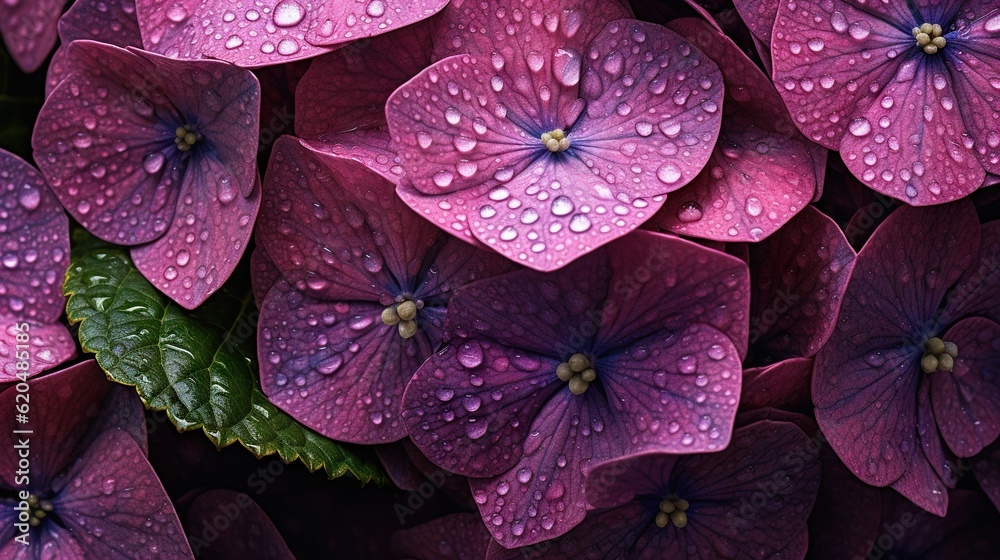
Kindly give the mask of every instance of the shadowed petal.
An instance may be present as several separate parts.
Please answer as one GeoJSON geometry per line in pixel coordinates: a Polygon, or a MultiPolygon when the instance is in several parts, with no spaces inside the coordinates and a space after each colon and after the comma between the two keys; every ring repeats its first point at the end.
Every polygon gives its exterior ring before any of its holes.
{"type": "Polygon", "coordinates": [[[389,133],[383,128],[367,130],[360,129],[347,132],[332,134],[324,134],[315,139],[301,140],[302,143],[315,151],[352,159],[362,164],[381,175],[385,179],[395,184],[399,183],[403,177],[404,171],[400,157],[391,149],[389,133]]]}
{"type": "Polygon", "coordinates": [[[491,541],[489,534],[478,517],[468,513],[456,513],[439,518],[412,528],[398,531],[392,535],[391,544],[393,552],[399,557],[423,560],[481,560],[486,557],[486,551],[491,541]]]}
{"type": "Polygon", "coordinates": [[[809,531],[810,555],[819,560],[840,560],[845,557],[854,558],[858,557],[865,558],[876,539],[881,516],[881,494],[886,491],[861,482],[840,460],[829,446],[824,445],[818,450],[822,466],[822,478],[814,508],[809,518],[809,531]],[[855,507],[844,508],[844,499],[848,496],[855,507]]]}
{"type": "Polygon", "coordinates": [[[372,38],[353,42],[333,52],[314,59],[295,90],[296,119],[295,124],[296,134],[303,137],[314,137],[327,133],[336,133],[360,128],[365,129],[385,126],[385,104],[392,92],[430,64],[431,37],[429,20],[425,20],[398,30],[372,38]]]}
{"type": "Polygon", "coordinates": [[[982,316],[1000,324],[1000,290],[996,289],[1000,281],[1000,221],[994,221],[980,226],[981,238],[977,256],[971,265],[967,267],[953,290],[948,294],[942,314],[942,324],[967,316],[982,316]]]}
{"type": "Polygon", "coordinates": [[[200,493],[189,506],[184,518],[184,525],[189,535],[193,552],[202,557],[209,557],[220,560],[245,560],[249,558],[264,560],[295,560],[281,535],[267,515],[248,495],[230,490],[215,489],[200,493]],[[206,527],[216,528],[218,537],[210,542],[199,538],[206,527]],[[222,527],[215,522],[219,515],[226,517],[231,522],[222,527]],[[234,520],[233,511],[239,512],[234,520]]]}
{"type": "Polygon", "coordinates": [[[771,42],[771,33],[778,11],[780,0],[733,0],[734,6],[741,18],[755,37],[765,45],[769,46],[771,42]]]}
{"type": "Polygon", "coordinates": [[[972,457],[1000,436],[1000,326],[987,319],[975,317],[962,320],[950,328],[943,338],[958,345],[959,353],[954,362],[954,370],[950,372],[936,372],[931,375],[931,398],[940,434],[950,450],[960,457],[972,457]]]}
{"type": "Polygon", "coordinates": [[[858,8],[844,0],[821,1],[813,0],[790,2],[782,0],[779,6],[771,46],[774,68],[774,81],[794,120],[806,136],[832,150],[838,149],[852,117],[866,110],[883,97],[879,93],[893,77],[906,56],[899,56],[911,48],[913,41],[909,28],[902,30],[895,19],[884,20],[876,11],[888,9],[899,9],[902,3],[892,2],[858,8]]]}
{"type": "Polygon", "coordinates": [[[258,0],[240,9],[223,0],[193,1],[166,3],[157,0],[137,0],[137,10],[145,46],[148,50],[182,58],[218,58],[245,67],[259,67],[311,57],[330,51],[338,45],[388,32],[431,16],[446,4],[446,0],[372,0],[364,4],[349,2],[325,2],[317,0],[258,0]],[[205,33],[206,26],[214,32],[205,33]]]}
{"type": "Polygon", "coordinates": [[[57,34],[57,24],[66,0],[35,0],[19,2],[0,2],[0,31],[7,51],[24,73],[31,73],[38,69],[48,56],[56,42],[57,34]]]}
{"type": "Polygon", "coordinates": [[[118,429],[103,434],[85,451],[65,477],[63,486],[52,501],[60,519],[70,529],[72,537],[89,558],[137,554],[145,557],[194,558],[186,539],[182,538],[183,530],[168,496],[142,451],[131,437],[118,429]],[[151,524],[147,524],[151,518],[156,520],[151,524]]]}
{"type": "Polygon", "coordinates": [[[946,480],[941,477],[943,473],[954,475],[948,462],[941,444],[941,439],[935,428],[936,424],[931,404],[929,383],[923,383],[918,391],[917,401],[916,440],[918,447],[910,456],[910,463],[900,478],[892,483],[891,487],[918,506],[936,515],[943,516],[948,508],[948,488],[954,486],[956,480],[953,476],[946,480]]]}
{"type": "Polygon", "coordinates": [[[808,358],[790,358],[768,366],[743,370],[743,384],[740,399],[740,410],[747,410],[770,407],[796,411],[808,412],[811,406],[810,390],[813,360],[808,358]]]}
{"type": "Polygon", "coordinates": [[[410,339],[400,338],[395,327],[384,324],[379,318],[384,306],[376,302],[332,302],[313,299],[280,280],[269,292],[261,307],[258,344],[261,361],[261,385],[270,400],[304,424],[327,436],[338,440],[370,444],[399,440],[407,434],[398,414],[404,388],[410,377],[438,343],[440,335],[429,308],[421,311],[420,324],[423,329],[410,339]]]}
{"type": "Polygon", "coordinates": [[[658,226],[680,234],[726,241],[758,241],[771,234],[808,205],[817,188],[814,157],[826,157],[814,152],[814,145],[799,133],[772,83],[729,38],[712,30],[708,24],[694,19],[672,21],[671,28],[688,38],[723,70],[726,93],[722,118],[722,131],[708,164],[690,184],[670,198],[654,219],[658,226]]]}
{"type": "Polygon", "coordinates": [[[989,497],[998,510],[1000,510],[1000,440],[989,446],[973,459],[972,466],[973,472],[976,479],[982,489],[989,497]]]}

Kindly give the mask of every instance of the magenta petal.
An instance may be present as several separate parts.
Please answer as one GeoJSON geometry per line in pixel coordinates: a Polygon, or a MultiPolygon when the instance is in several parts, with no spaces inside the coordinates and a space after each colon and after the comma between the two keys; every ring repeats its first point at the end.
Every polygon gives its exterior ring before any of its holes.
{"type": "Polygon", "coordinates": [[[203,558],[211,557],[215,560],[296,560],[272,522],[258,504],[246,494],[229,490],[216,489],[200,493],[189,506],[184,518],[184,524],[194,553],[203,558]],[[228,520],[224,528],[215,521],[220,515],[228,520]],[[205,534],[218,536],[210,541],[203,538],[205,534]],[[215,532],[210,532],[205,528],[213,528],[215,532]]]}
{"type": "Polygon", "coordinates": [[[168,496],[142,451],[133,439],[124,432],[116,430],[104,433],[80,457],[74,467],[67,472],[59,493],[52,501],[59,516],[88,558],[129,556],[138,551],[155,549],[166,557],[181,559],[194,557],[186,539],[177,537],[183,534],[183,530],[168,496]]]}
{"type": "Polygon", "coordinates": [[[77,356],[75,339],[63,323],[59,322],[44,324],[31,321],[25,322],[21,317],[0,317],[0,383],[13,382],[20,379],[19,374],[27,373],[27,378],[52,368],[77,356]],[[27,370],[17,370],[17,364],[24,361],[18,359],[19,353],[22,357],[27,350],[30,356],[27,370]],[[25,336],[28,336],[28,349],[23,348],[25,336]]]}
{"type": "Polygon", "coordinates": [[[1000,83],[998,68],[1000,61],[1000,33],[991,10],[997,6],[987,0],[964,2],[963,11],[970,16],[978,18],[950,40],[962,53],[949,59],[956,65],[950,75],[962,77],[951,82],[956,96],[954,100],[961,111],[972,138],[976,141],[974,149],[980,162],[989,174],[1000,174],[1000,114],[996,109],[996,92],[1000,83]]]}
{"type": "Polygon", "coordinates": [[[137,0],[137,9],[145,46],[149,50],[180,58],[217,58],[245,67],[260,67],[311,57],[333,50],[336,46],[381,34],[413,23],[431,16],[446,4],[446,0],[374,0],[362,5],[352,2],[308,0],[298,2],[282,0],[259,0],[243,9],[236,9],[227,1],[219,0],[164,3],[157,0],[137,0]],[[208,25],[214,32],[206,34],[204,25],[208,25]]]}
{"type": "Polygon", "coordinates": [[[391,542],[392,548],[397,557],[408,558],[416,558],[420,560],[481,560],[486,557],[486,551],[491,541],[489,534],[477,515],[466,513],[456,513],[439,518],[412,528],[398,531],[392,535],[391,542]]]}
{"type": "Polygon", "coordinates": [[[689,39],[722,68],[726,93],[722,118],[722,131],[708,164],[690,184],[670,198],[654,219],[659,226],[675,233],[724,241],[758,241],[771,234],[809,204],[817,188],[814,157],[825,160],[822,150],[816,155],[814,145],[799,133],[771,82],[731,40],[697,19],[673,21],[670,27],[689,39]]]}
{"type": "Polygon", "coordinates": [[[31,73],[38,69],[48,56],[57,41],[57,24],[66,0],[33,0],[20,2],[0,2],[0,31],[7,50],[17,65],[26,73],[31,73]]]}
{"type": "Polygon", "coordinates": [[[268,293],[261,308],[258,335],[258,351],[261,358],[261,385],[270,400],[304,424],[328,437],[343,441],[371,444],[395,441],[405,436],[406,432],[398,413],[404,388],[410,376],[433,349],[440,337],[428,313],[421,314],[421,330],[412,338],[403,340],[396,332],[396,328],[383,324],[380,315],[385,306],[375,302],[335,302],[315,300],[280,280],[268,293]]]}
{"type": "Polygon", "coordinates": [[[138,22],[135,16],[135,0],[120,0],[116,2],[107,2],[103,0],[76,0],[61,17],[58,24],[60,44],[49,65],[46,78],[46,97],[72,69],[66,62],[66,45],[75,40],[94,40],[122,47],[132,46],[141,48],[142,44],[138,22]]]}
{"type": "Polygon", "coordinates": [[[250,271],[252,288],[256,305],[260,308],[268,292],[282,276],[280,272],[261,244],[257,244],[251,256],[250,265],[250,271]]]}
{"type": "Polygon", "coordinates": [[[751,298],[750,327],[751,360],[752,365],[764,365],[788,358],[813,356],[827,340],[834,329],[844,292],[854,266],[855,253],[837,224],[812,206],[808,206],[783,228],[763,242],[749,246],[753,294],[751,298]]]}
{"type": "Polygon", "coordinates": [[[972,464],[973,473],[982,490],[987,494],[997,509],[1000,510],[1000,440],[989,446],[973,459],[972,464]]]}
{"type": "Polygon", "coordinates": [[[451,215],[441,212],[441,208],[450,208],[455,202],[464,208],[466,198],[455,199],[451,193],[446,194],[429,196],[415,189],[412,184],[404,177],[397,184],[396,194],[402,200],[414,211],[431,223],[446,231],[465,242],[486,250],[492,250],[473,235],[469,222],[472,217],[463,213],[451,215]]]}
{"type": "Polygon", "coordinates": [[[743,370],[743,384],[740,399],[740,410],[749,410],[770,407],[805,412],[809,410],[812,404],[810,391],[813,360],[808,358],[792,358],[767,366],[743,370]]]}
{"type": "Polygon", "coordinates": [[[950,373],[938,372],[931,375],[932,399],[935,417],[941,419],[938,428],[946,444],[958,457],[972,457],[1000,436],[1000,325],[987,319],[974,317],[959,321],[943,335],[943,339],[956,343],[960,351],[955,360],[954,370],[950,373]]]}
{"type": "MultiPolygon", "coordinates": [[[[914,44],[910,29],[904,29],[870,12],[885,6],[859,8],[845,0],[805,0],[792,3],[784,1],[780,3],[771,46],[774,68],[773,79],[794,120],[806,136],[830,149],[837,150],[852,118],[866,110],[883,97],[877,94],[892,79],[905,56],[889,57],[889,51],[905,52],[914,44]]],[[[903,4],[891,1],[893,9],[903,4]]],[[[897,107],[903,107],[902,100],[898,100],[897,107]]],[[[878,127],[877,120],[870,127],[878,127]]],[[[901,135],[898,141],[906,142],[901,135]]]]}
{"type": "Polygon", "coordinates": [[[771,34],[781,0],[733,0],[734,7],[755,38],[765,45],[771,45],[771,34]]]}
{"type": "Polygon", "coordinates": [[[980,226],[981,236],[977,258],[966,270],[945,303],[945,309],[942,313],[942,322],[949,322],[965,316],[977,315],[986,317],[1000,324],[1000,291],[996,288],[1000,280],[1000,268],[997,263],[1000,258],[1000,221],[994,221],[980,226]]]}
{"type": "Polygon", "coordinates": [[[295,123],[296,134],[303,137],[314,137],[324,134],[385,126],[385,104],[392,92],[431,63],[430,21],[426,20],[368,40],[357,41],[313,60],[296,88],[295,95],[296,116],[295,123]]]}
{"type": "Polygon", "coordinates": [[[261,202],[259,179],[249,197],[240,196],[229,190],[228,168],[218,161],[205,158],[198,162],[199,169],[188,171],[179,198],[172,224],[163,236],[147,244],[130,248],[131,257],[137,269],[160,291],[185,308],[192,309],[200,305],[228,279],[238,265],[253,232],[253,227],[261,202]]]}
{"type": "Polygon", "coordinates": [[[390,148],[390,138],[387,131],[381,128],[368,130],[361,129],[335,134],[324,134],[315,139],[301,140],[302,144],[315,151],[341,157],[348,158],[361,163],[395,185],[403,179],[404,171],[400,157],[390,148]]]}
{"type": "Polygon", "coordinates": [[[914,205],[939,204],[967,196],[983,184],[985,173],[974,152],[959,139],[968,135],[962,114],[956,107],[949,71],[943,64],[915,58],[902,63],[895,76],[880,93],[879,101],[866,110],[860,110],[848,125],[848,131],[840,143],[841,156],[852,173],[872,189],[914,205]],[[915,107],[923,107],[920,115],[915,114],[915,107]]]}
{"type": "Polygon", "coordinates": [[[892,483],[891,487],[918,506],[936,515],[944,516],[948,508],[948,487],[954,487],[954,480],[946,486],[938,471],[946,462],[940,439],[935,429],[935,421],[932,410],[929,384],[925,383],[919,390],[917,401],[918,416],[916,427],[918,449],[911,454],[910,463],[900,478],[892,483]]]}

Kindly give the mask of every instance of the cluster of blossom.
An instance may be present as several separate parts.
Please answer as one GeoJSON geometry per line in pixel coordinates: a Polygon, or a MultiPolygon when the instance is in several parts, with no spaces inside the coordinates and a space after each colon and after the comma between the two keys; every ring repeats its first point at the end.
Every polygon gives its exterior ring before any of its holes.
{"type": "MultiPolygon", "coordinates": [[[[0,3],[0,29],[15,60],[28,71],[41,67],[59,34],[32,140],[35,167],[0,151],[0,383],[22,381],[77,358],[58,289],[69,264],[69,216],[99,239],[128,247],[137,270],[175,303],[194,310],[222,286],[250,250],[261,385],[271,402],[327,439],[377,447],[387,471],[404,491],[443,471],[468,509],[398,533],[391,544],[403,558],[468,558],[847,558],[963,551],[982,558],[1000,554],[1000,537],[980,523],[1000,519],[1000,225],[995,220],[1000,178],[1000,9],[993,0],[690,0],[686,3],[649,0],[255,0],[76,0],[60,18],[63,2],[0,3]],[[37,358],[25,373],[17,363],[22,324],[37,358]],[[295,119],[278,111],[287,99],[295,119]]],[[[90,360],[31,379],[35,445],[52,446],[23,500],[15,493],[16,445],[5,445],[0,493],[0,558],[17,557],[14,523],[22,510],[42,531],[33,544],[64,559],[148,550],[168,559],[193,557],[177,515],[148,461],[140,404],[133,392],[104,382],[90,360]]],[[[260,543],[275,542],[275,557],[291,554],[262,511],[252,509],[260,543]]],[[[1,394],[5,438],[14,438],[14,387],[1,394]]],[[[230,498],[211,494],[187,511],[193,519],[230,498]]]]}

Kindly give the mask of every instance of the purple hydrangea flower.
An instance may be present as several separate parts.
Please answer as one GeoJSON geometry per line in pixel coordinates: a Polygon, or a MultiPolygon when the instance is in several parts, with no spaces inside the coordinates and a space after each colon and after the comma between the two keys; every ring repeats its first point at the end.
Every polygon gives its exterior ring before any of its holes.
{"type": "Polygon", "coordinates": [[[171,3],[158,0],[137,0],[136,5],[145,47],[151,51],[178,58],[212,58],[225,60],[244,67],[257,67],[283,63],[329,52],[347,43],[385,33],[426,19],[443,8],[449,0],[368,0],[361,2],[350,0],[257,0],[250,3],[235,5],[228,0],[179,0],[171,3]]]}
{"type": "Polygon", "coordinates": [[[46,79],[46,96],[50,93],[73,68],[66,63],[66,45],[75,40],[92,40],[123,47],[133,46],[141,48],[142,44],[138,21],[135,14],[135,0],[119,0],[115,2],[104,0],[76,0],[59,20],[58,29],[60,44],[49,63],[46,79]]]}
{"type": "Polygon", "coordinates": [[[674,238],[642,230],[593,252],[555,273],[522,270],[470,284],[453,296],[446,321],[451,345],[426,360],[406,388],[403,411],[411,439],[432,461],[452,472],[472,477],[472,489],[482,517],[496,539],[505,546],[522,546],[562,535],[583,519],[586,509],[582,480],[594,463],[640,452],[689,453],[718,450],[728,443],[740,390],[740,360],[746,350],[748,291],[747,265],[732,257],[674,238]]]}
{"type": "Polygon", "coordinates": [[[179,61],[133,49],[78,39],[68,46],[65,63],[73,70],[49,95],[39,115],[32,139],[35,159],[61,202],[79,223],[101,239],[130,246],[133,261],[142,274],[169,297],[186,308],[196,307],[228,279],[249,241],[260,200],[256,160],[259,84],[251,72],[217,61],[179,61]]]}
{"type": "Polygon", "coordinates": [[[789,422],[759,421],[736,430],[728,447],[717,453],[678,456],[674,455],[647,454],[601,463],[586,478],[587,496],[595,510],[575,529],[558,539],[511,551],[492,544],[487,557],[496,560],[541,557],[552,559],[598,558],[804,558],[808,542],[806,522],[820,483],[820,462],[810,451],[810,442],[804,431],[789,422]]]}
{"type": "MultiPolygon", "coordinates": [[[[0,558],[50,558],[70,559],[139,556],[145,558],[194,559],[173,506],[146,458],[146,433],[142,405],[133,390],[109,383],[93,359],[30,382],[30,422],[18,425],[11,413],[2,420],[4,441],[0,467],[0,558]],[[26,442],[30,452],[29,473],[21,477],[17,445],[26,442]],[[15,434],[13,430],[31,430],[30,435],[15,434]]],[[[13,411],[20,394],[13,386],[0,394],[0,406],[13,411]]]]}
{"type": "Polygon", "coordinates": [[[672,22],[669,27],[682,35],[719,65],[726,83],[720,136],[708,164],[691,183],[671,195],[652,221],[658,226],[674,233],[723,241],[758,241],[770,235],[808,205],[822,181],[827,151],[799,134],[773,84],[740,49],[733,41],[703,21],[689,18],[672,22]]]}
{"type": "Polygon", "coordinates": [[[929,208],[900,207],[881,224],[859,254],[844,296],[837,327],[817,356],[812,386],[817,420],[840,458],[864,482],[878,486],[890,485],[922,508],[942,516],[947,508],[947,488],[955,484],[954,458],[973,456],[1000,436],[1000,289],[1000,221],[979,226],[975,210],[970,200],[929,208]]]}
{"type": "Polygon", "coordinates": [[[667,194],[692,181],[708,160],[720,128],[723,86],[719,68],[688,41],[661,26],[628,19],[630,13],[617,2],[581,0],[556,4],[537,1],[492,0],[482,3],[467,2],[444,10],[441,20],[444,29],[435,35],[435,55],[458,53],[438,61],[398,89],[389,99],[386,114],[392,139],[408,176],[400,191],[405,200],[422,199],[412,207],[445,230],[464,237],[471,236],[510,259],[539,270],[554,270],[637,227],[659,209],[667,194]]]}
{"type": "Polygon", "coordinates": [[[26,162],[10,153],[0,149],[0,383],[18,380],[19,375],[32,376],[76,356],[75,342],[64,324],[59,321],[66,303],[60,288],[69,264],[69,224],[65,213],[40,174],[26,162]]]}
{"type": "Polygon", "coordinates": [[[872,189],[914,205],[938,204],[964,197],[983,185],[987,173],[1000,174],[1000,35],[1000,9],[994,0],[952,0],[945,2],[899,0],[865,3],[843,0],[781,0],[771,42],[775,82],[797,124],[806,136],[828,148],[839,150],[850,171],[872,189]]]}
{"type": "Polygon", "coordinates": [[[8,51],[17,65],[26,73],[34,72],[41,66],[55,45],[57,36],[57,23],[67,0],[8,0],[0,3],[0,34],[8,51]]]}
{"type": "Polygon", "coordinates": [[[447,236],[408,209],[393,193],[393,185],[358,162],[323,151],[323,144],[285,137],[276,142],[265,183],[266,200],[259,220],[258,239],[281,274],[262,302],[258,336],[262,386],[271,401],[308,426],[333,439],[370,444],[396,441],[407,434],[399,415],[404,385],[428,355],[439,347],[446,308],[452,291],[469,281],[512,269],[512,264],[494,253],[481,251],[447,236]]]}

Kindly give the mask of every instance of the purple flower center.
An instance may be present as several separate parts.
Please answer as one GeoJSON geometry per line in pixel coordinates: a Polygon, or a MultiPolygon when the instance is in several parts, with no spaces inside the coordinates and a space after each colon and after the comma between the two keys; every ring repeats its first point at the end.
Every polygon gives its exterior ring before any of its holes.
{"type": "Polygon", "coordinates": [[[550,132],[546,132],[540,135],[541,140],[548,150],[553,153],[566,151],[570,146],[570,141],[565,133],[562,129],[558,128],[550,132]]]}
{"type": "Polygon", "coordinates": [[[669,495],[659,503],[659,511],[655,518],[655,522],[658,527],[664,528],[671,523],[678,528],[682,528],[687,525],[688,519],[686,512],[690,505],[688,501],[677,497],[674,495],[669,495]]]}
{"type": "Polygon", "coordinates": [[[925,343],[925,351],[920,363],[922,370],[926,373],[931,373],[936,371],[947,372],[951,372],[954,367],[954,359],[958,354],[958,349],[956,344],[952,342],[944,341],[940,338],[935,337],[928,339],[925,343]]]}
{"type": "Polygon", "coordinates": [[[934,54],[946,46],[946,40],[944,36],[944,31],[941,25],[937,24],[924,23],[917,27],[912,28],[912,34],[916,40],[917,46],[921,47],[926,54],[934,54]]]}
{"type": "Polygon", "coordinates": [[[384,309],[381,315],[381,319],[385,325],[397,325],[398,335],[405,339],[410,338],[416,334],[418,327],[416,319],[418,310],[424,308],[424,301],[419,299],[414,300],[411,296],[405,295],[400,295],[395,298],[395,302],[384,309]]]}
{"type": "Polygon", "coordinates": [[[30,526],[34,527],[38,526],[47,515],[53,511],[54,507],[52,502],[48,500],[42,500],[32,493],[27,500],[29,510],[28,513],[30,526]]]}
{"type": "Polygon", "coordinates": [[[560,364],[556,369],[556,373],[560,380],[568,383],[570,391],[575,395],[581,395],[587,391],[591,382],[595,381],[597,377],[596,371],[592,366],[591,360],[583,354],[577,353],[570,357],[567,361],[560,364]]]}
{"type": "Polygon", "coordinates": [[[203,138],[200,134],[194,131],[192,125],[186,124],[183,127],[177,127],[175,132],[176,136],[174,140],[178,150],[182,152],[188,152],[197,142],[203,138]]]}

